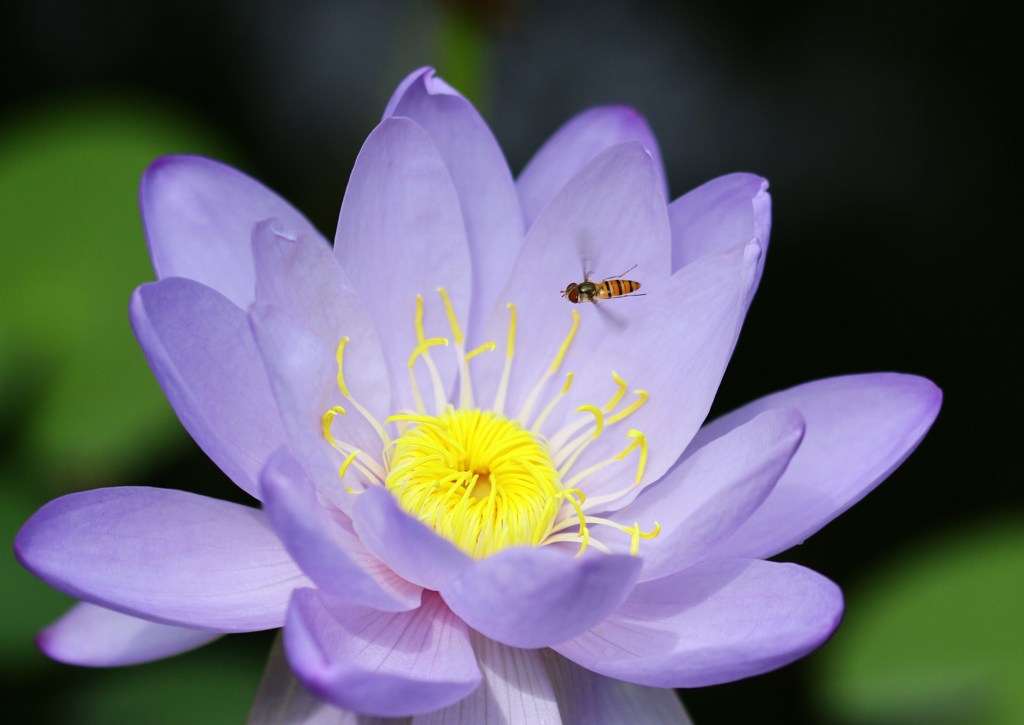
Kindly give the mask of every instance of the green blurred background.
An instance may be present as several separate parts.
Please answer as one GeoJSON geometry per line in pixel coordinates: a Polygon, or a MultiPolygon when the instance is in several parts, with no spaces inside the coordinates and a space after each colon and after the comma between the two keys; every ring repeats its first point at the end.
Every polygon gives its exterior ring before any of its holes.
{"type": "MultiPolygon", "coordinates": [[[[606,2],[501,0],[489,2],[298,2],[211,0],[204,3],[11,0],[2,12],[0,138],[0,530],[7,543],[32,511],[56,495],[88,487],[129,483],[183,488],[234,500],[245,500],[181,432],[132,337],[125,314],[130,290],[151,276],[135,200],[139,176],[150,159],[167,152],[201,153],[228,161],[279,190],[331,237],[348,170],[397,81],[418,65],[431,64],[479,105],[516,172],[549,134],[578,110],[601,103],[633,104],[649,119],[660,141],[673,197],[720,173],[748,169],[771,179],[775,211],[769,267],[714,410],[719,413],[768,392],[813,378],[871,370],[897,370],[928,375],[946,391],[944,410],[923,446],[882,487],[815,537],[783,556],[833,577],[847,593],[847,620],[826,647],[796,665],[752,680],[682,693],[693,717],[703,723],[1024,722],[1024,489],[1018,467],[1020,303],[1018,117],[1010,111],[1021,72],[1015,45],[1021,5],[900,2],[886,4],[606,2]]],[[[8,548],[1,560],[0,669],[4,700],[24,723],[242,722],[271,640],[268,633],[231,637],[160,664],[90,671],[51,663],[36,651],[31,638],[70,603],[20,569],[8,548]]]]}

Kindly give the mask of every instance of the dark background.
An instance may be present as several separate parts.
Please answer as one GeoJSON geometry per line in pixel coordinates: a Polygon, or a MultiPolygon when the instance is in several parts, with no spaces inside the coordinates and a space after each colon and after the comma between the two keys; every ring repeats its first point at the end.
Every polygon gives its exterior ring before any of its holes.
{"type": "MultiPolygon", "coordinates": [[[[883,486],[804,545],[783,556],[822,572],[845,587],[855,608],[857,584],[915,541],[1024,508],[1018,455],[1020,392],[1019,119],[1013,109],[1020,83],[1020,5],[913,2],[882,3],[630,2],[297,2],[210,0],[203,2],[6,2],[2,15],[0,123],[60,96],[99,92],[168,102],[217,129],[230,143],[240,166],[294,202],[331,238],[351,163],[397,82],[414,67],[429,63],[479,105],[516,173],[553,130],[588,105],[625,102],[645,114],[659,139],[673,198],[716,175],[745,169],[772,181],[774,220],[768,268],[714,410],[719,413],[768,392],[814,378],[865,371],[897,370],[929,376],[945,390],[944,410],[921,448],[883,486]]],[[[817,654],[790,667],[752,680],[684,693],[696,722],[820,721],[808,689],[817,654]]],[[[148,470],[137,483],[180,486],[231,497],[226,480],[194,449],[148,470]]],[[[22,695],[43,699],[75,678],[108,676],[55,665],[16,683],[22,695]]],[[[267,637],[252,636],[216,646],[265,649],[267,637]]]]}

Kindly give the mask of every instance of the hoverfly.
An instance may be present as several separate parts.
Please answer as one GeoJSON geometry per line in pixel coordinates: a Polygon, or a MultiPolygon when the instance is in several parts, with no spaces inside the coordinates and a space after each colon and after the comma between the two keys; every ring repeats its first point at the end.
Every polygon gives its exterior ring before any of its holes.
{"type": "Polygon", "coordinates": [[[640,282],[621,278],[637,267],[635,265],[621,274],[605,278],[599,282],[594,282],[589,279],[589,275],[585,270],[583,282],[570,282],[560,294],[574,304],[586,301],[595,302],[600,299],[608,299],[619,297],[644,296],[645,293],[635,293],[641,286],[640,282]]]}

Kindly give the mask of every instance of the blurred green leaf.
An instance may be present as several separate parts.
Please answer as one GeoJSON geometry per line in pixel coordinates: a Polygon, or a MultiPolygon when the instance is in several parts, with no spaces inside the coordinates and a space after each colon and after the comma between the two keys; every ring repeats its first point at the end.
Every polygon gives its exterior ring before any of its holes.
{"type": "Polygon", "coordinates": [[[865,586],[848,594],[847,618],[821,656],[821,681],[817,691],[834,720],[843,722],[1024,723],[1024,520],[991,524],[977,530],[936,539],[901,558],[865,586]]]}
{"type": "Polygon", "coordinates": [[[487,81],[491,74],[492,64],[490,41],[486,26],[486,10],[472,5],[462,6],[456,3],[438,5],[436,52],[436,64],[439,74],[479,109],[486,109],[489,104],[487,81]]]}
{"type": "Polygon", "coordinates": [[[258,685],[265,655],[249,657],[226,642],[218,642],[203,649],[158,662],[124,668],[83,671],[74,690],[62,692],[59,722],[72,722],[82,725],[95,724],[110,725],[144,723],[151,725],[187,723],[196,725],[244,722],[258,685]]]}
{"type": "Polygon", "coordinates": [[[29,457],[29,465],[48,478],[64,476],[80,485],[121,473],[145,459],[153,449],[185,440],[131,333],[127,317],[128,299],[134,287],[153,278],[138,211],[137,186],[144,168],[156,157],[165,153],[198,152],[223,156],[210,133],[180,114],[131,100],[96,99],[58,104],[39,109],[0,129],[0,222],[5,233],[0,278],[5,300],[0,310],[0,415],[18,416],[0,423],[18,434],[17,454],[29,457]]]}

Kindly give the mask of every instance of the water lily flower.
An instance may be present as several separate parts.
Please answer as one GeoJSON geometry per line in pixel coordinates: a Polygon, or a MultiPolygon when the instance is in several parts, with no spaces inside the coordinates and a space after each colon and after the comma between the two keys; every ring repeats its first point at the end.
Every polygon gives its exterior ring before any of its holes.
{"type": "Polygon", "coordinates": [[[704,425],[762,271],[771,223],[766,181],[748,173],[720,177],[669,203],[656,142],[641,116],[620,106],[588,110],[561,127],[514,180],[492,134],[472,105],[427,68],[404,79],[360,153],[345,191],[333,247],[286,200],[240,172],[208,159],[178,156],[155,161],[143,178],[140,204],[158,282],[142,285],[131,298],[130,320],[147,358],[183,425],[211,459],[261,506],[237,505],[178,490],[126,486],[69,494],[46,505],[25,524],[14,542],[18,558],[33,574],[83,601],[38,637],[42,651],[62,662],[98,666],[145,662],[194,648],[224,634],[284,627],[252,714],[254,720],[415,716],[415,722],[679,722],[687,717],[672,690],[746,678],[789,663],[824,643],[837,625],[844,605],[837,585],[802,566],[765,560],[807,538],[881,482],[916,447],[937,414],[941,393],[922,377],[885,373],[822,379],[768,396],[704,425]],[[642,286],[634,294],[572,304],[559,293],[571,282],[618,280],[625,271],[642,286]]]}

